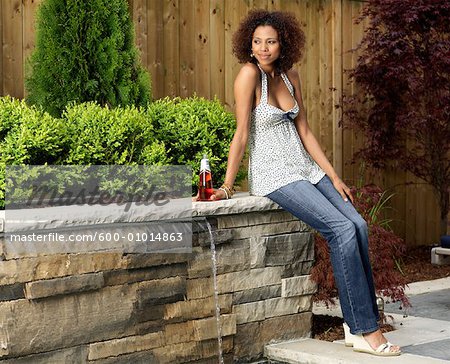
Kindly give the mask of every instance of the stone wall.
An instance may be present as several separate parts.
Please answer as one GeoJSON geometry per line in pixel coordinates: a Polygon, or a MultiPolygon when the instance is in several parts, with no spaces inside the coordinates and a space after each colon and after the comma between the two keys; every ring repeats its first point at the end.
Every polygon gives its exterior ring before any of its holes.
{"type": "Polygon", "coordinates": [[[243,195],[230,200],[211,203],[194,203],[194,229],[192,253],[174,253],[128,254],[117,251],[51,255],[6,259],[5,254],[0,262],[0,363],[218,363],[217,325],[210,235],[206,221],[212,226],[217,258],[217,294],[220,311],[223,356],[225,363],[251,361],[262,356],[265,343],[310,336],[312,296],[316,289],[309,276],[313,261],[314,246],[310,228],[266,199],[243,195]]]}

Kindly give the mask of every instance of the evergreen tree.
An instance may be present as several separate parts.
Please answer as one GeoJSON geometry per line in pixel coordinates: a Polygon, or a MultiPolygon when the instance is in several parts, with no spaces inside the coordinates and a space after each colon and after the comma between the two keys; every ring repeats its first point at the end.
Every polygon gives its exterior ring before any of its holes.
{"type": "Polygon", "coordinates": [[[44,0],[38,10],[36,28],[36,47],[30,59],[26,85],[28,93],[27,103],[40,105],[52,115],[59,116],[69,102],[97,101],[101,105],[117,106],[130,104],[144,106],[151,100],[150,77],[140,64],[137,48],[134,43],[134,27],[129,15],[127,0],[44,0]]]}

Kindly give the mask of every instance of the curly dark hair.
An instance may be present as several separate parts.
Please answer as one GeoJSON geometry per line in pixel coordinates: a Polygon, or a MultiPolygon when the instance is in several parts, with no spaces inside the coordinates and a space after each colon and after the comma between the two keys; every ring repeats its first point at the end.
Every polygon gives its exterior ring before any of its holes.
{"type": "Polygon", "coordinates": [[[251,53],[253,33],[258,26],[265,25],[270,25],[277,31],[281,48],[281,53],[275,64],[275,69],[277,73],[285,72],[292,68],[293,64],[299,61],[303,54],[305,43],[305,34],[300,28],[300,24],[294,15],[288,12],[276,11],[272,12],[260,9],[252,10],[248,13],[247,17],[242,20],[237,31],[233,34],[232,45],[232,52],[238,59],[239,63],[251,62],[256,64],[256,59],[250,56],[251,53]]]}

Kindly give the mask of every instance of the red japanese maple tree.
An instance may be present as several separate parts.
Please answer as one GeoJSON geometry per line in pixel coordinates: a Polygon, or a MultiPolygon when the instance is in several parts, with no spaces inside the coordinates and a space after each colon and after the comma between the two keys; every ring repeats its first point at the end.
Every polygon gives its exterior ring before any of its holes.
{"type": "Polygon", "coordinates": [[[447,217],[449,210],[450,147],[450,2],[445,0],[368,0],[357,23],[369,16],[369,23],[361,42],[355,50],[360,54],[355,68],[349,71],[350,81],[355,82],[360,92],[352,96],[344,96],[343,121],[345,126],[353,127],[362,131],[366,138],[364,147],[356,154],[375,168],[382,168],[390,161],[400,168],[413,174],[429,183],[434,189],[438,198],[441,215],[441,232],[445,234],[447,217]]]}

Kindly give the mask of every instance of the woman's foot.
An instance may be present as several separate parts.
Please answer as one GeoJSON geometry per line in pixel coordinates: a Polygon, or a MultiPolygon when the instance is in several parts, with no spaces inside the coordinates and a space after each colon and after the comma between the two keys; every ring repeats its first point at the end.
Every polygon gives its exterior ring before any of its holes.
{"type": "MultiPolygon", "coordinates": [[[[364,334],[363,333],[363,337],[374,350],[375,350],[381,345],[388,342],[389,341],[385,338],[380,329],[377,329],[379,330],[370,333],[364,334]]],[[[390,352],[401,352],[400,347],[396,345],[392,345],[389,349],[390,352]]]]}
{"type": "Polygon", "coordinates": [[[374,355],[381,356],[397,356],[401,354],[400,348],[391,344],[391,343],[386,340],[380,330],[367,334],[359,335],[355,335],[353,339],[353,351],[367,353],[374,355]]]}

